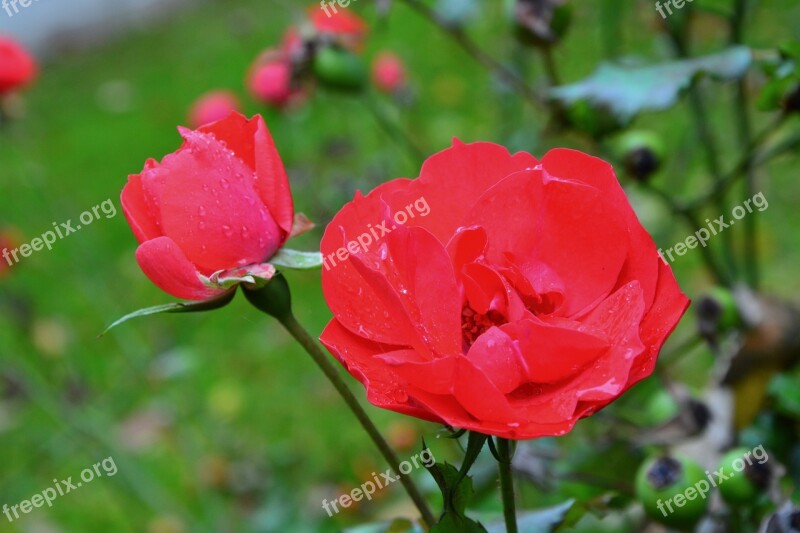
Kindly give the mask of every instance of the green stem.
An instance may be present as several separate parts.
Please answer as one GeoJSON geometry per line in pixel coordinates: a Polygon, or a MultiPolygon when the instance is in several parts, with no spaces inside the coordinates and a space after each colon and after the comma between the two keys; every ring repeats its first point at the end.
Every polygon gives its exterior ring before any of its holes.
{"type": "Polygon", "coordinates": [[[550,87],[555,87],[561,85],[560,78],[558,71],[553,52],[553,47],[543,47],[541,52],[545,70],[545,73],[550,87]]]}
{"type": "Polygon", "coordinates": [[[477,62],[495,75],[519,94],[523,99],[536,107],[547,108],[545,101],[514,72],[487,53],[458,26],[451,24],[444,20],[431,8],[418,0],[401,0],[406,4],[432,23],[449,36],[469,55],[477,62]]]}
{"type": "MultiPolygon", "coordinates": [[[[671,210],[675,214],[682,217],[690,228],[696,230],[704,226],[697,217],[695,210],[684,209],[671,195],[647,183],[642,186],[662,200],[671,210]]],[[[711,273],[718,283],[728,287],[732,286],[732,282],[726,271],[718,261],[711,248],[705,246],[699,248],[702,257],[711,273]]]]}
{"type": "Polygon", "coordinates": [[[379,432],[361,405],[351,391],[329,358],[320,348],[316,341],[302,326],[291,312],[280,317],[276,317],[291,335],[296,339],[326,376],[356,417],[363,428],[399,478],[405,489],[429,527],[436,523],[436,519],[428,507],[427,503],[410,477],[400,474],[400,461],[394,452],[379,432]]]}
{"type": "MultiPolygon", "coordinates": [[[[706,164],[715,184],[723,181],[725,177],[721,167],[718,146],[711,128],[703,96],[698,85],[694,84],[688,89],[688,96],[697,137],[704,150],[706,164]]],[[[690,55],[687,43],[687,29],[692,17],[691,6],[686,6],[686,14],[687,20],[680,30],[672,24],[668,24],[667,33],[677,58],[688,59],[690,55]]],[[[733,237],[732,232],[725,232],[721,238],[724,262],[727,269],[732,275],[736,277],[737,265],[733,253],[733,237]]],[[[723,196],[719,196],[714,199],[716,207],[720,213],[727,212],[723,196]]]]}
{"type": "Polygon", "coordinates": [[[507,533],[518,533],[516,518],[514,491],[513,481],[511,469],[511,460],[510,443],[509,439],[497,438],[497,450],[499,457],[498,465],[504,514],[506,529],[507,533]]]}
{"type": "Polygon", "coordinates": [[[753,169],[765,163],[786,152],[794,150],[800,145],[800,135],[793,136],[768,150],[760,151],[760,147],[766,143],[767,139],[775,133],[786,120],[787,114],[780,114],[772,125],[764,129],[751,143],[750,148],[730,173],[725,176],[722,180],[714,183],[710,190],[691,201],[680,206],[681,210],[695,210],[704,206],[707,202],[718,198],[725,194],[729,189],[748,169],[753,169]]]}
{"type": "Polygon", "coordinates": [[[426,157],[423,151],[408,134],[405,130],[398,125],[395,121],[388,117],[378,104],[369,95],[360,100],[367,108],[381,128],[394,140],[405,148],[413,164],[418,168],[424,161],[426,157]]]}
{"type": "MultiPolygon", "coordinates": [[[[757,217],[750,216],[745,219],[745,235],[744,250],[745,278],[749,285],[755,289],[759,284],[759,270],[757,232],[757,217]]],[[[746,82],[744,78],[738,81],[735,90],[734,112],[738,128],[740,149],[745,151],[750,147],[752,135],[752,129],[748,111],[748,102],[746,82]]],[[[744,31],[744,21],[747,10],[747,0],[734,0],[734,10],[730,26],[731,35],[730,40],[732,45],[743,43],[744,31]]],[[[748,164],[745,173],[744,202],[756,195],[756,176],[752,166],[748,164]]]]}

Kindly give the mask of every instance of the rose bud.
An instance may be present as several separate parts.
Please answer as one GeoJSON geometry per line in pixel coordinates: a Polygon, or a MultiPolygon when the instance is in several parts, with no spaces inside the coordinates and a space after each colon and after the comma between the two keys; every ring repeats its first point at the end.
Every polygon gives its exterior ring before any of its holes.
{"type": "Polygon", "coordinates": [[[325,346],[367,390],[367,398],[376,406],[447,425],[511,439],[564,435],[579,420],[605,407],[653,371],[661,347],[690,304],[646,230],[641,226],[609,163],[579,152],[558,148],[538,160],[524,151],[511,156],[505,148],[491,143],[463,144],[456,141],[452,147],[427,159],[417,180],[399,179],[385,183],[365,196],[359,194],[334,217],[323,237],[322,289],[334,317],[320,337],[325,346]]]}
{"type": "Polygon", "coordinates": [[[33,57],[18,43],[10,38],[6,37],[0,36],[0,96],[7,93],[18,90],[33,81],[37,74],[38,67],[33,57]]]}
{"type": "Polygon", "coordinates": [[[233,112],[240,111],[240,104],[236,95],[228,91],[212,91],[200,97],[192,106],[189,113],[189,123],[192,128],[197,128],[203,125],[221,120],[227,117],[233,112]]]}
{"type": "Polygon", "coordinates": [[[313,5],[309,10],[309,22],[314,31],[324,43],[333,43],[354,51],[362,51],[364,43],[367,32],[367,25],[363,20],[350,10],[346,9],[339,9],[334,13],[327,13],[313,5]]]}
{"type": "Polygon", "coordinates": [[[387,93],[395,93],[404,87],[406,83],[406,69],[401,59],[395,54],[388,52],[382,52],[376,58],[373,63],[372,76],[373,82],[378,90],[387,93]]]}
{"type": "Polygon", "coordinates": [[[280,52],[271,50],[264,53],[258,58],[248,74],[247,85],[252,96],[259,102],[275,108],[285,108],[291,104],[297,102],[302,96],[302,91],[293,86],[293,72],[292,63],[280,52]]]}
{"type": "Polygon", "coordinates": [[[179,128],[184,143],[175,153],[166,156],[160,163],[150,158],[140,174],[130,175],[121,196],[121,204],[127,220],[139,244],[135,257],[143,271],[159,288],[178,298],[189,300],[205,300],[220,296],[238,283],[255,279],[270,280],[275,273],[275,267],[267,261],[284,245],[292,232],[294,215],[292,199],[286,174],[280,157],[262,117],[258,115],[249,120],[236,112],[225,119],[194,130],[179,128]]]}

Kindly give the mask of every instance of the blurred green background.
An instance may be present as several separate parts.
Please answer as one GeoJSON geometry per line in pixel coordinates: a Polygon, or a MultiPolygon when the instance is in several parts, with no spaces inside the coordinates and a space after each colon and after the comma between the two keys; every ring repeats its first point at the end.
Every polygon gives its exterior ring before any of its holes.
{"type": "MultiPolygon", "coordinates": [[[[318,91],[305,106],[289,114],[264,109],[246,95],[243,75],[259,51],[276,43],[302,7],[288,2],[229,0],[202,4],[88,50],[50,49],[37,83],[25,95],[25,118],[0,127],[0,227],[15,228],[25,242],[111,197],[118,209],[117,217],[99,220],[14,266],[0,282],[0,388],[0,502],[13,505],[111,455],[119,473],[98,479],[11,524],[0,516],[0,531],[48,531],[338,531],[347,524],[413,514],[399,485],[332,520],[325,516],[320,502],[356,487],[385,466],[322,375],[279,327],[238,298],[227,308],[207,314],[158,316],[134,321],[97,340],[106,324],[132,310],[171,301],[142,275],[134,259],[136,243],[119,208],[119,194],[128,174],[138,172],[147,157],[160,158],[180,146],[176,126],[186,123],[188,105],[205,91],[222,88],[240,93],[247,114],[263,113],[290,174],[297,208],[319,225],[293,247],[314,250],[326,222],[357,189],[365,191],[393,177],[418,175],[419,163],[379,127],[363,98],[318,91]]],[[[388,48],[405,60],[416,96],[412,105],[399,108],[382,96],[371,95],[369,101],[404,126],[427,155],[448,147],[452,138],[493,141],[541,155],[554,145],[591,149],[576,135],[541,135],[548,116],[515,98],[446,36],[399,2],[387,18],[378,19],[375,3],[364,0],[351,8],[371,24],[366,57],[388,48]]],[[[554,53],[563,80],[574,81],[588,76],[602,58],[634,54],[659,62],[671,58],[667,44],[656,34],[656,13],[651,2],[576,2],[572,31],[554,53]]],[[[771,208],[758,214],[765,291],[792,297],[800,292],[797,265],[800,260],[800,188],[794,159],[786,157],[771,163],[760,184],[771,208]]],[[[671,154],[654,183],[668,191],[677,182],[689,197],[708,183],[685,99],[671,111],[643,115],[634,124],[661,133],[671,154]]],[[[468,25],[470,34],[493,55],[509,61],[536,87],[543,83],[539,57],[513,40],[504,4],[492,1],[468,25]]],[[[440,427],[369,408],[404,460],[418,451],[423,436],[440,460],[457,461],[461,454],[452,441],[437,440],[440,427]]],[[[800,8],[795,0],[767,0],[746,24],[747,44],[766,49],[800,34],[800,8]]],[[[288,273],[299,319],[317,335],[330,317],[321,294],[318,273],[288,273]]],[[[630,198],[660,246],[670,246],[692,233],[643,190],[632,187],[630,198]]],[[[704,88],[726,167],[738,160],[729,86],[711,83],[704,88]]],[[[565,484],[543,491],[522,481],[520,490],[531,508],[602,491],[565,484]]],[[[692,298],[710,285],[697,254],[689,254],[672,265],[683,288],[692,298]]],[[[726,30],[714,16],[704,15],[693,26],[693,53],[719,50],[726,30]]],[[[569,436],[542,445],[588,450],[603,421],[588,420],[569,436]]],[[[712,356],[702,347],[683,360],[674,375],[691,376],[701,388],[712,356]]],[[[666,350],[692,335],[693,319],[688,315],[666,350]]],[[[768,123],[769,114],[753,114],[756,130],[768,123]]],[[[427,491],[435,492],[424,471],[416,473],[427,491]]]]}

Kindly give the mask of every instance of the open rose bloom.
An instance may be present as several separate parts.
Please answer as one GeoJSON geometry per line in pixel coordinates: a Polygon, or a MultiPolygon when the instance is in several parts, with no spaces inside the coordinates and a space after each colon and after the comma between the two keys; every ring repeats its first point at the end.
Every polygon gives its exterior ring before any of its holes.
{"type": "Polygon", "coordinates": [[[345,246],[352,254],[323,271],[323,291],[334,316],[320,339],[367,391],[369,401],[377,406],[448,425],[512,439],[523,439],[564,434],[580,419],[606,406],[637,382],[652,373],[660,348],[689,305],[668,266],[660,260],[654,242],[639,222],[609,164],[582,153],[563,149],[550,151],[541,161],[526,153],[511,155],[502,147],[490,143],[456,144],[426,161],[417,180],[398,179],[380,186],[365,197],[359,195],[341,210],[327,228],[321,247],[326,258],[345,246]],[[427,216],[397,216],[422,199],[431,207],[427,216]],[[374,230],[377,240],[368,246],[354,246],[359,236],[374,230]]]}
{"type": "Polygon", "coordinates": [[[248,120],[237,112],[227,118],[195,130],[179,129],[185,143],[176,152],[166,156],[160,163],[150,158],[141,173],[130,176],[121,196],[123,211],[140,245],[136,252],[137,261],[146,275],[161,289],[176,297],[189,300],[205,300],[219,296],[241,282],[255,283],[272,278],[277,270],[268,261],[283,245],[290,236],[308,228],[299,224],[293,227],[293,203],[285,170],[267,127],[260,115],[248,120]]]}

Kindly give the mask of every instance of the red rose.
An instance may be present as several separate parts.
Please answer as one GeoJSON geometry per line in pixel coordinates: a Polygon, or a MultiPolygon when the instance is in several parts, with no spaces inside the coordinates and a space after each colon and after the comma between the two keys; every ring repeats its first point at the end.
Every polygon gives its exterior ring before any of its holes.
{"type": "Polygon", "coordinates": [[[142,270],[161,289],[176,297],[189,300],[204,300],[218,296],[240,281],[249,281],[248,276],[269,279],[276,269],[267,262],[286,242],[293,228],[293,203],[285,170],[269,132],[261,116],[248,120],[236,112],[224,120],[193,130],[179,128],[185,144],[175,152],[167,156],[159,163],[152,159],[148,160],[141,174],[130,175],[121,197],[122,209],[139,243],[136,256],[142,270]]]}
{"type": "Polygon", "coordinates": [[[373,71],[372,73],[373,81],[377,89],[383,92],[390,93],[395,92],[404,86],[406,82],[406,69],[401,59],[396,55],[390,52],[383,52],[377,56],[373,63],[373,71]]]}
{"type": "Polygon", "coordinates": [[[11,91],[16,90],[29,83],[35,78],[38,69],[35,61],[29,53],[17,42],[9,38],[0,36],[0,95],[11,91]]]}
{"type": "Polygon", "coordinates": [[[240,105],[237,97],[229,91],[212,91],[201,96],[192,106],[189,113],[189,122],[191,127],[196,128],[209,123],[221,120],[229,116],[233,112],[239,111],[240,105]]]}
{"type": "Polygon", "coordinates": [[[660,260],[654,243],[639,222],[609,164],[582,153],[563,149],[550,151],[540,162],[527,153],[510,154],[502,147],[490,143],[456,144],[427,160],[417,180],[397,179],[379,187],[366,196],[359,195],[341,210],[327,228],[321,245],[326,264],[322,276],[323,291],[334,316],[320,339],[367,391],[369,400],[377,406],[451,426],[514,439],[559,435],[569,431],[577,420],[599,410],[653,371],[658,351],[689,305],[668,266],[660,260]]]}

